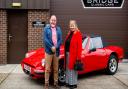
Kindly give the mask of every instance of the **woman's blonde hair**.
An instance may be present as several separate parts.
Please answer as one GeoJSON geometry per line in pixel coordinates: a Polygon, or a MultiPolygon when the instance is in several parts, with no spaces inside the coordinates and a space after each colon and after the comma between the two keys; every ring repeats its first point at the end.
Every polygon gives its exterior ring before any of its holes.
{"type": "Polygon", "coordinates": [[[76,29],[78,29],[78,26],[76,20],[70,20],[70,24],[72,21],[73,23],[74,24],[76,29]]]}

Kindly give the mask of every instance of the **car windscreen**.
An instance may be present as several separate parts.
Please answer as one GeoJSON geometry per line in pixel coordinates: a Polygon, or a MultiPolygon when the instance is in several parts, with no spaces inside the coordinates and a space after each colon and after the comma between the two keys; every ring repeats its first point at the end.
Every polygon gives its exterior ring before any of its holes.
{"type": "Polygon", "coordinates": [[[95,38],[91,38],[93,45],[95,48],[103,48],[103,45],[101,37],[93,37],[95,38]]]}
{"type": "Polygon", "coordinates": [[[84,49],[87,43],[88,38],[85,38],[82,43],[82,48],[84,49]]]}

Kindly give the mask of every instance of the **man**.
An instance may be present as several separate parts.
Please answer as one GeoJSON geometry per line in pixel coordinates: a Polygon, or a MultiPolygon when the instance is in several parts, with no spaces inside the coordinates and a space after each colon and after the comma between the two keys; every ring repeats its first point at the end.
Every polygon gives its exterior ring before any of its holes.
{"type": "Polygon", "coordinates": [[[49,80],[51,69],[50,71],[52,63],[53,64],[52,68],[53,66],[54,83],[55,88],[57,89],[59,88],[58,83],[58,62],[59,58],[60,46],[62,42],[62,35],[60,27],[59,27],[56,25],[57,21],[57,19],[55,15],[52,15],[50,19],[50,25],[47,25],[44,29],[44,38],[45,54],[45,61],[46,59],[45,66],[45,89],[48,89],[49,87],[49,80]]]}

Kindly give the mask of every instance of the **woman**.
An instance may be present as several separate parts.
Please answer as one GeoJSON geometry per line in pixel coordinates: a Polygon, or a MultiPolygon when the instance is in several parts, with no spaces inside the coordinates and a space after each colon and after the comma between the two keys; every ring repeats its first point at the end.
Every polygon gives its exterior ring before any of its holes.
{"type": "Polygon", "coordinates": [[[77,80],[78,74],[76,70],[74,70],[74,65],[76,61],[76,60],[80,60],[81,59],[82,43],[82,36],[80,30],[78,28],[75,20],[70,20],[69,27],[70,29],[65,41],[65,59],[66,63],[65,61],[66,65],[66,85],[69,86],[70,89],[71,89],[77,88],[77,80]]]}

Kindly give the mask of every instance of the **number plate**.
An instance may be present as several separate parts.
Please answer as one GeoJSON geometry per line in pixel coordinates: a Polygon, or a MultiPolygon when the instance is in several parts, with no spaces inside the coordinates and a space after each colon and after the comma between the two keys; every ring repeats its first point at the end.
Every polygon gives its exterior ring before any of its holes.
{"type": "Polygon", "coordinates": [[[25,64],[24,65],[24,69],[30,72],[31,70],[30,66],[29,66],[25,64]]]}

